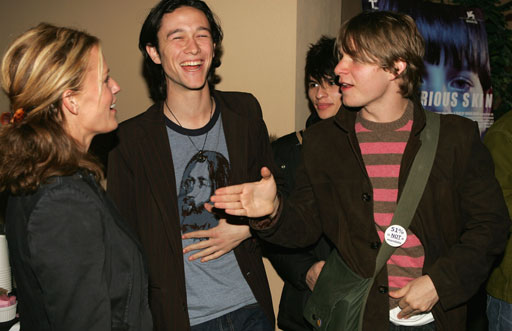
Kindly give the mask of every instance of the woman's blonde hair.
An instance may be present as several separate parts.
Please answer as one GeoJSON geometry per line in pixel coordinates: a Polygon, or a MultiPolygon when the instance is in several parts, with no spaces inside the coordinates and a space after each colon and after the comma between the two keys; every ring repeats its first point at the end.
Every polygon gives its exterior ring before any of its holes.
{"type": "Polygon", "coordinates": [[[98,47],[100,63],[102,58],[98,38],[81,31],[42,23],[19,36],[11,45],[3,57],[1,69],[2,86],[10,101],[11,113],[22,108],[25,114],[24,119],[0,127],[0,191],[7,190],[14,194],[27,193],[35,190],[51,176],[70,175],[82,168],[91,171],[99,181],[102,175],[101,166],[94,157],[81,150],[77,142],[67,134],[63,126],[64,118],[62,112],[62,94],[68,90],[76,92],[81,90],[88,67],[89,58],[92,48],[98,47]]]}

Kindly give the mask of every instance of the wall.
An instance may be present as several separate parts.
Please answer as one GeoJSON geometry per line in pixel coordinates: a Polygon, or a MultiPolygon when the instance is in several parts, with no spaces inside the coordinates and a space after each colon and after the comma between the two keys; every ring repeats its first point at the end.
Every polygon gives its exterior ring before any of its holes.
{"type": "Polygon", "coordinates": [[[321,35],[336,37],[341,23],[341,10],[342,2],[339,0],[299,0],[297,14],[297,34],[296,57],[295,104],[295,131],[304,127],[306,120],[310,113],[308,107],[307,97],[305,93],[304,80],[305,57],[310,45],[315,43],[319,39],[321,35]]]}
{"type": "MultiPolygon", "coordinates": [[[[223,63],[217,72],[223,77],[218,89],[247,91],[253,93],[260,100],[269,131],[279,136],[294,130],[295,61],[297,5],[295,0],[214,0],[206,0],[219,17],[225,33],[223,63]]],[[[57,0],[20,0],[16,1],[0,0],[0,12],[4,14],[0,23],[0,51],[2,55],[9,43],[20,33],[42,21],[84,29],[102,40],[104,52],[113,77],[118,81],[122,88],[117,105],[119,112],[118,119],[122,121],[143,111],[151,104],[145,84],[140,73],[142,58],[137,47],[140,28],[150,8],[158,2],[151,0],[97,0],[79,1],[57,0]]],[[[8,110],[7,99],[3,93],[0,97],[0,113],[8,110]]]]}
{"type": "Polygon", "coordinates": [[[295,73],[296,17],[297,7],[296,0],[235,0],[205,0],[219,17],[225,34],[222,64],[218,71],[222,79],[217,88],[223,90],[238,90],[253,93],[258,99],[262,107],[269,132],[280,136],[294,130],[293,120],[295,109],[294,101],[295,89],[295,73]]]}
{"type": "MultiPolygon", "coordinates": [[[[145,84],[140,75],[141,57],[137,48],[139,29],[154,1],[132,0],[123,1],[119,0],[104,1],[100,0],[77,1],[55,0],[20,0],[14,1],[0,0],[0,12],[2,16],[0,23],[0,51],[3,55],[8,44],[19,34],[42,21],[59,25],[70,26],[85,30],[101,39],[104,53],[112,75],[121,85],[122,90],[119,96],[118,107],[120,120],[126,119],[146,109],[150,104],[150,100],[146,97],[147,91],[145,84]]],[[[8,102],[3,93],[0,100],[0,112],[8,111],[8,102]]]]}

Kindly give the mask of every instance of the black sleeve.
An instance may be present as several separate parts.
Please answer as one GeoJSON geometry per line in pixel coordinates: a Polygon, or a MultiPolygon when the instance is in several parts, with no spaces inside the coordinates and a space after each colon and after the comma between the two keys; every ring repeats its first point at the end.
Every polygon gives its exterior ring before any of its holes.
{"type": "Polygon", "coordinates": [[[40,286],[43,291],[48,317],[54,331],[102,331],[111,330],[111,306],[107,281],[104,268],[105,256],[104,236],[101,211],[97,203],[85,193],[76,189],[69,188],[49,191],[38,203],[30,217],[28,227],[28,245],[31,256],[31,264],[40,286]]]}

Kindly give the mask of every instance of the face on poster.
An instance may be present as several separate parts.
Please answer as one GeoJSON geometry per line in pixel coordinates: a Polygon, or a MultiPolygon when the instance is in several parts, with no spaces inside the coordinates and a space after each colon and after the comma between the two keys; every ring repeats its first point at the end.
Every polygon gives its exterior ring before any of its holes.
{"type": "Polygon", "coordinates": [[[492,107],[492,92],[488,48],[483,14],[481,9],[411,0],[362,0],[363,10],[385,10],[401,12],[408,14],[414,18],[420,32],[425,40],[425,55],[424,60],[426,72],[423,77],[420,96],[422,105],[425,109],[441,113],[451,113],[463,116],[478,122],[481,134],[492,125],[493,120],[492,107]]]}

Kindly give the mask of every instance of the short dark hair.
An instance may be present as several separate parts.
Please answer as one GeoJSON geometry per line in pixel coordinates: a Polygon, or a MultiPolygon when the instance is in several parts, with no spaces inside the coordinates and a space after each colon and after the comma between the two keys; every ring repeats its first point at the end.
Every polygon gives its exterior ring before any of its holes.
{"type": "Polygon", "coordinates": [[[425,49],[423,38],[419,32],[414,21],[409,15],[385,11],[367,11],[354,17],[342,25],[337,40],[338,48],[354,59],[362,62],[376,64],[386,71],[396,74],[395,62],[401,60],[407,63],[407,68],[398,76],[402,79],[400,90],[403,97],[408,98],[418,97],[422,74],[426,71],[423,61],[425,49]]]}
{"type": "Polygon", "coordinates": [[[322,80],[335,80],[335,76],[334,69],[338,62],[335,38],[331,38],[323,35],[315,44],[311,44],[306,56],[305,75],[305,88],[307,93],[310,80],[312,78],[319,82],[322,80]]]}
{"type": "Polygon", "coordinates": [[[139,38],[139,48],[143,55],[144,61],[143,73],[149,87],[151,99],[156,102],[164,100],[167,95],[165,74],[161,65],[153,62],[146,50],[146,46],[153,46],[159,51],[158,39],[157,35],[160,28],[162,19],[165,14],[170,13],[181,7],[191,7],[202,11],[205,15],[209,23],[213,42],[216,45],[214,50],[215,54],[209,74],[209,83],[214,84],[216,79],[215,74],[215,68],[219,67],[221,63],[220,61],[221,45],[223,37],[223,33],[218,20],[205,2],[198,0],[161,0],[149,13],[142,27],[139,38]]]}

